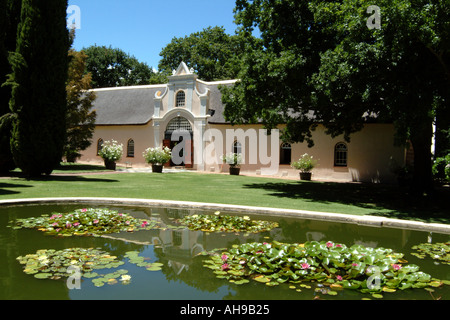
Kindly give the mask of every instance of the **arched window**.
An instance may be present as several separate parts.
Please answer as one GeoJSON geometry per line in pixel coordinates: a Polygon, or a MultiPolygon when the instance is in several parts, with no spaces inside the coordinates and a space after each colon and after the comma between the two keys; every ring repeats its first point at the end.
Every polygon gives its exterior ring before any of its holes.
{"type": "Polygon", "coordinates": [[[184,91],[179,91],[176,96],[176,107],[184,107],[185,105],[186,98],[185,93],[184,91]]]}
{"type": "Polygon", "coordinates": [[[102,151],[103,143],[104,143],[103,139],[99,139],[97,143],[97,156],[99,156],[101,149],[102,151]]]}
{"type": "Polygon", "coordinates": [[[186,118],[182,117],[176,117],[169,122],[166,129],[165,135],[165,139],[170,140],[171,140],[173,132],[178,131],[185,131],[191,133],[191,137],[193,135],[193,131],[192,126],[188,120],[186,118]]]}
{"type": "Polygon", "coordinates": [[[134,158],[135,154],[135,144],[133,139],[129,139],[131,140],[128,140],[127,147],[127,157],[132,158],[134,158]]]}
{"type": "Polygon", "coordinates": [[[280,155],[280,164],[291,164],[292,151],[292,147],[291,144],[287,143],[283,143],[281,146],[280,155]]]}
{"type": "Polygon", "coordinates": [[[236,141],[233,144],[233,153],[238,154],[242,154],[242,146],[240,142],[236,141]]]}
{"type": "Polygon", "coordinates": [[[338,143],[335,147],[335,156],[334,165],[337,167],[347,167],[348,165],[348,148],[346,144],[344,143],[338,143]]]}

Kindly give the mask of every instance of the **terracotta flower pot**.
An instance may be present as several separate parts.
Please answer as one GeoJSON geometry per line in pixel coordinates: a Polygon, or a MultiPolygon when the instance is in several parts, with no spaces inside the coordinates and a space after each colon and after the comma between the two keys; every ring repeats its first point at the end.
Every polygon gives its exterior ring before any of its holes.
{"type": "Polygon", "coordinates": [[[240,173],[240,167],[231,167],[230,165],[229,171],[230,175],[239,175],[240,173]]]}
{"type": "Polygon", "coordinates": [[[312,173],[310,172],[300,172],[300,179],[303,180],[310,181],[312,177],[312,173]]]}
{"type": "Polygon", "coordinates": [[[108,160],[103,161],[105,162],[105,167],[107,170],[111,170],[115,171],[116,169],[116,162],[114,161],[108,160]]]}

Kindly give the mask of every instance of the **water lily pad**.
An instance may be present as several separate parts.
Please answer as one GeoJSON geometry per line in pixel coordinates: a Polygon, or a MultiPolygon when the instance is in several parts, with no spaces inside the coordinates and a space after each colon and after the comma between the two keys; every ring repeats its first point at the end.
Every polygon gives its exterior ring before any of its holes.
{"type": "Polygon", "coordinates": [[[66,213],[53,213],[51,216],[45,215],[23,219],[19,219],[14,221],[9,225],[15,229],[36,229],[49,235],[65,237],[78,236],[98,236],[106,234],[128,231],[150,230],[157,226],[157,221],[138,219],[126,214],[120,213],[114,210],[95,208],[85,208],[66,213]]]}
{"type": "Polygon", "coordinates": [[[35,278],[40,279],[47,279],[53,276],[53,274],[49,273],[38,273],[34,275],[35,278]]]}
{"type": "Polygon", "coordinates": [[[311,288],[311,286],[300,282],[316,282],[318,292],[334,295],[339,290],[357,290],[363,293],[375,294],[376,299],[382,297],[379,286],[368,287],[369,280],[378,273],[382,292],[391,293],[401,290],[441,286],[445,282],[433,278],[428,274],[421,271],[418,265],[410,264],[403,258],[404,254],[396,252],[388,248],[373,248],[360,245],[347,246],[339,243],[310,241],[302,244],[291,244],[274,241],[270,243],[244,243],[240,245],[235,244],[229,249],[223,249],[221,254],[216,250],[210,251],[210,260],[204,261],[204,266],[212,270],[216,274],[217,278],[237,281],[249,279],[266,284],[270,287],[274,283],[280,284],[287,283],[292,290],[296,290],[295,284],[300,283],[300,288],[311,288]],[[378,268],[370,268],[374,265],[378,268]]]}
{"type": "Polygon", "coordinates": [[[258,233],[271,230],[279,226],[277,222],[257,220],[252,220],[246,216],[242,217],[240,216],[222,215],[216,212],[214,215],[197,215],[187,216],[182,219],[177,220],[176,222],[181,224],[194,231],[213,232],[226,232],[235,233],[239,232],[254,233],[258,233]]]}

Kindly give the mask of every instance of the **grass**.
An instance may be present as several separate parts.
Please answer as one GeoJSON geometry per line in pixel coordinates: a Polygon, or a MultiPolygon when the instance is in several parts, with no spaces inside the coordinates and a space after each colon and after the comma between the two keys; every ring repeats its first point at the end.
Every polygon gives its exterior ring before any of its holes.
{"type": "Polygon", "coordinates": [[[21,176],[19,172],[14,172],[11,176],[0,179],[0,200],[26,198],[65,197],[95,197],[152,199],[202,202],[304,210],[362,215],[374,215],[441,223],[450,223],[448,200],[450,196],[450,188],[440,188],[434,197],[420,198],[410,196],[394,185],[356,184],[352,183],[308,182],[259,177],[221,175],[187,172],[157,174],[149,173],[119,173],[99,174],[105,171],[103,167],[73,165],[59,168],[54,175],[33,179],[27,179],[21,176]],[[61,175],[61,173],[72,173],[69,175],[61,175]]]}

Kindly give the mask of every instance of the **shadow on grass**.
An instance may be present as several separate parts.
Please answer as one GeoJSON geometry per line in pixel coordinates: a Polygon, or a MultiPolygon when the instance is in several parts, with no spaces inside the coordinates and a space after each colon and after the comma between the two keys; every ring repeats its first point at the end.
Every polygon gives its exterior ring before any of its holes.
{"type": "Polygon", "coordinates": [[[99,172],[103,172],[110,171],[105,168],[105,166],[97,165],[92,165],[73,163],[61,163],[61,165],[56,168],[54,173],[59,173],[57,172],[65,173],[63,172],[83,173],[94,172],[92,173],[99,172]]]}
{"type": "MultiPolygon", "coordinates": [[[[11,172],[6,175],[2,176],[8,178],[13,178],[22,179],[26,181],[35,181],[44,182],[49,181],[72,182],[119,182],[119,180],[114,179],[102,178],[106,176],[102,176],[100,179],[98,175],[96,177],[77,175],[60,175],[56,174],[48,175],[44,175],[35,177],[31,177],[26,175],[21,172],[11,172]]],[[[17,184],[10,184],[11,186],[22,187],[32,187],[29,185],[25,185],[21,186],[17,184]]]]}
{"type": "Polygon", "coordinates": [[[16,184],[6,183],[0,182],[0,195],[8,195],[17,194],[21,192],[12,190],[10,189],[19,188],[24,188],[33,187],[29,185],[16,184]]]}
{"type": "Polygon", "coordinates": [[[302,181],[298,182],[256,183],[244,185],[244,187],[252,189],[260,189],[271,191],[270,196],[279,198],[300,199],[307,201],[329,204],[346,204],[368,209],[374,209],[372,215],[401,219],[416,220],[427,222],[450,224],[450,208],[448,200],[450,197],[450,189],[438,187],[434,195],[426,197],[418,197],[409,194],[395,185],[370,184],[348,183],[316,182],[307,182],[302,181]]]}

